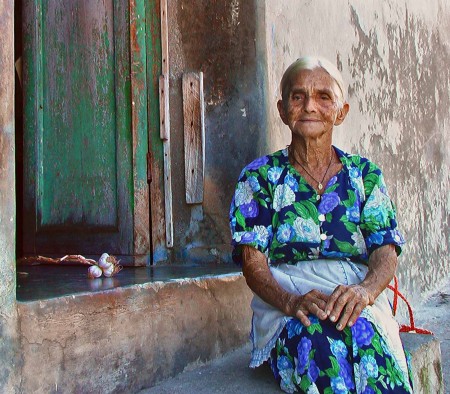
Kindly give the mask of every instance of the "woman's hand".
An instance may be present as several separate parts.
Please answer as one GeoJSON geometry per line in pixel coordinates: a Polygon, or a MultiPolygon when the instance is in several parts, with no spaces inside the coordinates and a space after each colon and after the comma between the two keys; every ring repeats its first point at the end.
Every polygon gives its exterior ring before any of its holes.
{"type": "Polygon", "coordinates": [[[317,290],[313,290],[304,295],[290,293],[280,286],[273,276],[269,268],[266,257],[261,252],[250,246],[242,246],[243,268],[243,273],[247,283],[251,290],[259,296],[263,300],[281,311],[288,316],[297,317],[305,326],[309,326],[311,323],[307,316],[313,314],[323,320],[328,317],[325,311],[328,299],[326,295],[317,290]]]}
{"type": "Polygon", "coordinates": [[[327,314],[332,322],[338,322],[336,326],[337,330],[342,330],[347,326],[351,327],[356,321],[363,309],[367,306],[373,304],[374,298],[364,286],[360,285],[349,285],[351,286],[339,285],[330,296],[327,304],[325,308],[327,314]]]}
{"type": "Polygon", "coordinates": [[[343,285],[338,286],[330,296],[325,309],[326,312],[332,322],[337,322],[336,329],[343,330],[346,326],[351,327],[356,321],[363,309],[369,305],[373,304],[378,296],[387,286],[394,276],[397,265],[397,256],[394,245],[385,245],[375,250],[370,256],[368,265],[369,269],[365,278],[360,284],[347,286],[343,285]]]}
{"type": "Polygon", "coordinates": [[[321,320],[325,320],[328,316],[325,311],[327,303],[329,297],[323,293],[317,290],[313,290],[303,295],[290,294],[286,307],[285,313],[290,316],[296,317],[305,327],[312,325],[307,315],[312,314],[316,316],[321,320]]]}

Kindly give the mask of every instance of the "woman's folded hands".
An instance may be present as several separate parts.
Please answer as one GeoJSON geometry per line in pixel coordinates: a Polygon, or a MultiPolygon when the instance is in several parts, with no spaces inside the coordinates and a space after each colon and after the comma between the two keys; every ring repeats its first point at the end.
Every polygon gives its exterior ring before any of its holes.
{"type": "Polygon", "coordinates": [[[248,285],[261,299],[277,308],[288,316],[296,317],[304,326],[309,326],[311,322],[308,316],[312,314],[323,320],[330,319],[331,322],[336,323],[337,330],[342,330],[346,327],[352,327],[365,307],[374,303],[376,298],[386,287],[393,277],[397,264],[397,256],[393,245],[386,245],[374,251],[369,260],[369,270],[365,278],[360,284],[352,285],[338,285],[330,296],[318,290],[313,290],[303,295],[290,293],[281,287],[272,275],[267,264],[267,260],[263,253],[250,246],[243,246],[243,273],[248,285]]]}

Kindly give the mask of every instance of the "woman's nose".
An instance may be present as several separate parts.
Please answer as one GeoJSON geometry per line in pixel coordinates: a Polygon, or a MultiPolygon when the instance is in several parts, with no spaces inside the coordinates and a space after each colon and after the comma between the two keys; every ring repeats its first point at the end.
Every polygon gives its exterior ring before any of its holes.
{"type": "Polygon", "coordinates": [[[307,112],[313,112],[316,108],[316,104],[315,100],[313,96],[308,95],[305,97],[304,104],[304,110],[307,112]]]}

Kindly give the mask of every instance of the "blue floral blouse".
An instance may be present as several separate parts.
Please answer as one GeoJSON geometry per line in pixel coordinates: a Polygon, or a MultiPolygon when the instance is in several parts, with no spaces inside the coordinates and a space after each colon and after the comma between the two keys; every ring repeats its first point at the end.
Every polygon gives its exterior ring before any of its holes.
{"type": "Polygon", "coordinates": [[[334,148],[343,165],[341,171],[329,181],[322,196],[315,191],[289,162],[287,148],[257,159],[244,168],[239,178],[230,208],[230,224],[234,249],[233,258],[237,263],[241,264],[240,245],[250,245],[267,255],[270,266],[283,263],[294,264],[299,261],[323,258],[349,258],[354,261],[367,262],[369,256],[376,248],[389,244],[394,244],[399,255],[405,241],[397,228],[395,208],[387,193],[383,176],[379,168],[367,159],[360,156],[347,154],[335,147],[334,148]]]}

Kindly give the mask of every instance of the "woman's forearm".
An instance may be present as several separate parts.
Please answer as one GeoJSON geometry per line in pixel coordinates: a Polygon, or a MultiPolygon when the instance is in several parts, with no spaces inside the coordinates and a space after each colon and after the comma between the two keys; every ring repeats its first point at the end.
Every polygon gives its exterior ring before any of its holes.
{"type": "Polygon", "coordinates": [[[292,312],[289,309],[290,299],[292,295],[282,288],[275,279],[271,273],[264,254],[252,247],[246,245],[242,247],[243,269],[243,274],[250,289],[263,300],[288,315],[292,312]]]}
{"type": "Polygon", "coordinates": [[[365,278],[361,283],[361,286],[365,287],[369,294],[369,305],[372,305],[376,299],[392,280],[395,274],[398,262],[397,256],[394,245],[385,245],[375,250],[370,256],[368,266],[368,272],[365,278]]]}

